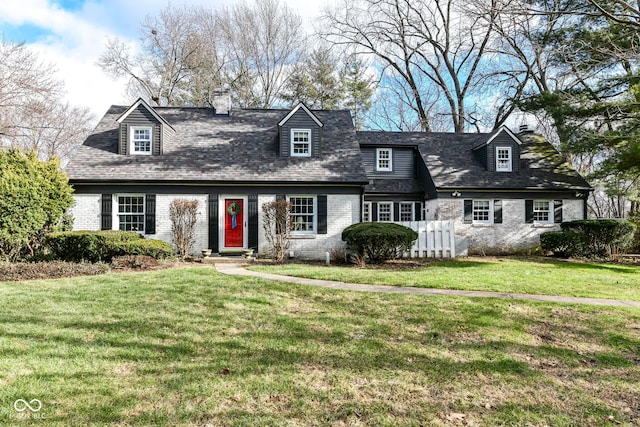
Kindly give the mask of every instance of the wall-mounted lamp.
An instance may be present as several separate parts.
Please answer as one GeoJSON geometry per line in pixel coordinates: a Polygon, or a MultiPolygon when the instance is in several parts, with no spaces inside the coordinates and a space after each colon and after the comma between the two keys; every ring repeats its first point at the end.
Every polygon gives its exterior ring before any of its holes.
{"type": "Polygon", "coordinates": [[[455,191],[452,193],[452,197],[460,197],[461,195],[461,193],[457,191],[455,191]]]}

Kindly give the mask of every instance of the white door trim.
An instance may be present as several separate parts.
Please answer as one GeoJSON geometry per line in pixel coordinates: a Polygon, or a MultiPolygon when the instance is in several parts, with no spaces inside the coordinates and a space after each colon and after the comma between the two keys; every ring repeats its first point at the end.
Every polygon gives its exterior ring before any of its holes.
{"type": "Polygon", "coordinates": [[[219,244],[220,252],[236,252],[244,250],[248,248],[248,219],[247,214],[248,200],[248,196],[246,195],[221,194],[219,197],[219,210],[218,214],[219,244]],[[243,201],[242,213],[243,219],[243,248],[232,247],[228,248],[224,246],[225,238],[224,222],[226,216],[225,205],[227,199],[242,199],[243,201]]]}

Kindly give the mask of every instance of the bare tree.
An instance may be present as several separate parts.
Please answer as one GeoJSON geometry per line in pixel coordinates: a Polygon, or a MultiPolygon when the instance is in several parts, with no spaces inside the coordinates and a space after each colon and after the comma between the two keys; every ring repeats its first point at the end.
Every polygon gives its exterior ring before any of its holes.
{"type": "MultiPolygon", "coordinates": [[[[422,130],[427,131],[432,130],[430,114],[436,110],[447,115],[452,131],[463,132],[470,125],[476,126],[477,114],[471,106],[474,95],[478,96],[478,90],[482,89],[481,80],[485,78],[483,65],[494,37],[493,24],[500,11],[497,0],[492,0],[489,7],[484,8],[482,15],[473,10],[469,11],[469,4],[458,0],[435,1],[423,0],[342,0],[341,8],[324,11],[322,36],[338,44],[356,47],[357,53],[372,55],[377,58],[384,72],[401,81],[409,96],[407,101],[417,116],[422,130]],[[431,87],[438,89],[432,92],[431,87]]],[[[495,121],[500,124],[507,118],[498,112],[495,121]]],[[[480,108],[482,103],[474,102],[480,108]]]]}
{"type": "Polygon", "coordinates": [[[141,96],[159,106],[205,104],[210,100],[211,86],[221,86],[221,72],[224,62],[219,56],[216,46],[216,19],[212,12],[203,8],[188,7],[176,8],[170,4],[156,16],[147,16],[141,25],[139,52],[134,54],[126,43],[116,38],[108,39],[106,50],[99,58],[98,65],[108,74],[115,78],[125,77],[129,79],[128,92],[134,97],[141,96]]]}
{"type": "Polygon", "coordinates": [[[244,107],[270,108],[278,101],[283,88],[289,77],[293,66],[303,58],[305,35],[302,28],[302,21],[299,15],[279,0],[256,0],[251,5],[243,2],[223,10],[219,15],[219,23],[224,36],[224,47],[233,64],[228,71],[228,78],[234,91],[237,103],[244,107]]]}
{"type": "Polygon", "coordinates": [[[28,151],[35,151],[39,158],[47,160],[56,157],[63,161],[68,160],[74,148],[82,142],[90,130],[90,123],[93,118],[86,107],[75,107],[61,101],[65,93],[63,82],[55,77],[57,72],[52,64],[42,62],[35,53],[31,51],[23,44],[18,44],[2,40],[0,47],[0,148],[18,148],[28,151]]]}

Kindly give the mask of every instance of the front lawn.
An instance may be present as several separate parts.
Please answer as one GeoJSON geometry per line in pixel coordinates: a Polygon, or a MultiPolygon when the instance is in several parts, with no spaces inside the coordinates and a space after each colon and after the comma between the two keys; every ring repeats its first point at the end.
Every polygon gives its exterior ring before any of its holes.
{"type": "Polygon", "coordinates": [[[249,268],[258,271],[317,279],[336,280],[351,283],[355,283],[449,289],[489,291],[547,295],[553,295],[630,300],[640,300],[640,267],[625,265],[553,261],[541,258],[537,260],[521,260],[513,258],[472,258],[455,260],[434,261],[425,266],[407,268],[397,264],[390,264],[379,266],[369,266],[364,269],[353,266],[330,266],[299,264],[287,264],[275,266],[255,265],[249,268]]]}
{"type": "Polygon", "coordinates": [[[509,300],[357,293],[279,283],[254,278],[223,276],[208,266],[139,273],[125,273],[42,281],[0,283],[0,425],[66,426],[71,425],[303,425],[501,425],[606,426],[616,424],[631,425],[640,421],[640,312],[634,309],[534,303],[509,300]],[[17,411],[13,404],[19,399],[43,405],[39,411],[17,411]]]}

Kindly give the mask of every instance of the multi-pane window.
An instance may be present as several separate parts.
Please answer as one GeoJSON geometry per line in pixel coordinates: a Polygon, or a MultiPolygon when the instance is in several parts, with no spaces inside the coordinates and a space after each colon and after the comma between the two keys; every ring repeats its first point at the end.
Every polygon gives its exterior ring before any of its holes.
{"type": "Polygon", "coordinates": [[[393,204],[390,202],[380,202],[382,203],[378,203],[378,221],[383,222],[388,222],[392,221],[392,208],[393,204]]]}
{"type": "Polygon", "coordinates": [[[144,232],[145,215],[144,214],[144,196],[118,196],[118,206],[119,230],[126,231],[144,232]]]}
{"type": "Polygon", "coordinates": [[[365,202],[363,205],[363,222],[370,222],[371,220],[371,202],[365,202]]]}
{"type": "Polygon", "coordinates": [[[551,210],[550,203],[549,201],[534,200],[533,205],[533,218],[534,222],[549,223],[551,218],[550,214],[551,210]]]}
{"type": "Polygon", "coordinates": [[[491,201],[487,200],[473,200],[473,222],[480,223],[488,223],[492,222],[491,220],[492,216],[491,207],[491,201]]]}
{"type": "Polygon", "coordinates": [[[392,171],[392,149],[388,148],[377,148],[376,151],[376,171],[392,171]]]}
{"type": "Polygon", "coordinates": [[[415,220],[414,219],[414,203],[407,202],[404,202],[400,203],[400,221],[406,222],[415,220]]]}
{"type": "Polygon", "coordinates": [[[152,154],[152,133],[151,128],[145,127],[131,127],[131,154],[152,154]]]}
{"type": "Polygon", "coordinates": [[[308,157],[311,156],[311,131],[309,130],[292,129],[291,134],[291,155],[294,156],[308,157]]]}
{"type": "Polygon", "coordinates": [[[315,214],[316,212],[315,197],[309,196],[292,196],[288,198],[291,205],[290,215],[292,231],[300,233],[314,233],[316,229],[315,223],[316,225],[315,214]]]}
{"type": "Polygon", "coordinates": [[[496,147],[496,171],[504,171],[508,172],[512,170],[511,147],[496,147]]]}

